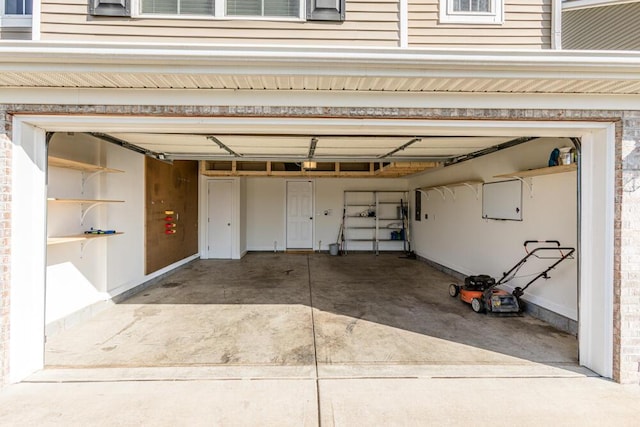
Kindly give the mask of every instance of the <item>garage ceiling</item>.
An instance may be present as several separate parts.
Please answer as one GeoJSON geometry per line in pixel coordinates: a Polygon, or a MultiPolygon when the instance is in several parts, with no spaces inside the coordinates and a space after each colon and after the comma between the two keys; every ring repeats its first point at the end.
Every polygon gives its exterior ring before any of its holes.
{"type": "Polygon", "coordinates": [[[368,162],[375,161],[445,161],[455,157],[483,150],[509,142],[515,138],[502,136],[489,137],[445,136],[404,136],[312,135],[208,134],[120,133],[109,133],[101,136],[138,147],[158,157],[169,159],[226,160],[261,161],[269,160],[290,161],[299,161],[310,160],[335,162],[356,161],[368,162]]]}

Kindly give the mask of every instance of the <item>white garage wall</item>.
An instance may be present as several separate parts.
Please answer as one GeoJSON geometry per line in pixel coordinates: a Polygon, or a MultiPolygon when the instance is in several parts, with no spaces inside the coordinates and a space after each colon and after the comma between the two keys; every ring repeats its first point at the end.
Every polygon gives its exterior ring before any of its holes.
{"type": "MultiPolygon", "coordinates": [[[[525,240],[558,240],[565,246],[575,247],[577,243],[577,212],[576,173],[563,173],[532,178],[533,194],[523,184],[523,221],[503,221],[482,219],[482,189],[480,185],[478,198],[468,187],[455,187],[455,200],[447,192],[445,198],[435,191],[429,191],[428,196],[422,195],[422,221],[412,223],[413,247],[417,254],[466,275],[485,274],[498,278],[526,255],[522,245],[525,240]]],[[[556,147],[571,146],[571,141],[545,138],[536,140],[489,155],[421,175],[410,180],[410,188],[416,188],[480,178],[486,182],[504,180],[493,177],[496,175],[546,166],[551,150],[556,147]]],[[[540,279],[527,289],[524,299],[577,321],[577,260],[570,260],[562,263],[551,272],[549,280],[540,279]]],[[[552,260],[531,260],[521,269],[518,276],[526,276],[539,272],[547,265],[552,264],[552,260]]],[[[521,286],[533,277],[523,277],[509,283],[510,287],[521,286]]]]}
{"type": "MultiPolygon", "coordinates": [[[[286,192],[286,179],[280,178],[247,178],[247,210],[246,214],[247,234],[247,249],[251,251],[274,251],[274,241],[277,242],[277,250],[284,250],[286,241],[285,218],[286,192]]],[[[310,180],[314,182],[315,200],[314,249],[326,251],[329,244],[336,242],[342,217],[343,203],[343,191],[348,190],[406,190],[408,181],[404,179],[357,179],[319,178],[310,180]]]]}
{"type": "MultiPolygon", "coordinates": [[[[51,245],[47,246],[46,293],[46,324],[50,323],[98,301],[105,299],[104,294],[107,290],[106,277],[106,264],[103,260],[106,255],[106,242],[101,239],[84,245],[79,242],[51,245]]],[[[81,204],[72,204],[48,203],[47,222],[47,236],[51,237],[80,234],[91,226],[105,228],[105,208],[99,207],[92,209],[81,224],[81,204]]],[[[101,197],[102,179],[95,177],[82,186],[82,172],[54,167],[48,167],[48,197],[80,199],[94,199],[101,197]]],[[[100,143],[92,138],[60,133],[55,135],[49,146],[49,155],[94,164],[100,164],[100,143]]]]}
{"type": "Polygon", "coordinates": [[[240,178],[240,228],[239,232],[240,236],[240,243],[239,247],[240,253],[240,257],[244,256],[247,251],[247,182],[246,178],[240,178]]]}
{"type": "Polygon", "coordinates": [[[117,295],[141,283],[144,279],[144,244],[145,240],[144,227],[145,222],[144,167],[144,156],[108,143],[103,143],[104,160],[103,164],[109,167],[125,171],[125,173],[103,174],[102,179],[108,182],[104,185],[103,198],[115,200],[124,200],[124,203],[108,204],[104,210],[108,216],[105,222],[108,226],[124,233],[123,235],[108,239],[107,252],[107,290],[111,296],[117,295]]]}
{"type": "MultiPolygon", "coordinates": [[[[48,171],[48,197],[125,200],[123,203],[101,205],[91,209],[81,225],[81,205],[48,203],[47,236],[61,236],[81,233],[91,227],[121,231],[123,235],[94,240],[85,243],[75,242],[47,246],[46,291],[46,323],[49,325],[64,318],[68,327],[80,318],[87,317],[91,313],[84,310],[105,301],[142,283],[147,279],[144,274],[144,156],[98,140],[85,134],[73,134],[57,133],[50,144],[49,155],[120,169],[126,173],[101,174],[90,179],[82,186],[82,172],[52,167],[48,171]]],[[[50,332],[65,326],[59,324],[48,328],[50,332]]]]}

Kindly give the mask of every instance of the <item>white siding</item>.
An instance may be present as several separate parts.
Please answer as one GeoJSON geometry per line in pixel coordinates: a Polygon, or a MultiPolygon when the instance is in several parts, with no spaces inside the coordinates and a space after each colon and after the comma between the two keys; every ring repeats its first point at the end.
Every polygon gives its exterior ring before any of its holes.
{"type": "Polygon", "coordinates": [[[31,27],[9,27],[1,28],[0,26],[0,40],[31,40],[32,35],[31,32],[31,27]]]}
{"type": "Polygon", "coordinates": [[[87,0],[43,0],[42,7],[41,36],[42,40],[71,40],[132,42],[252,44],[258,43],[271,44],[289,44],[363,46],[395,46],[399,45],[398,0],[348,0],[346,8],[346,22],[304,22],[228,19],[179,19],[94,17],[87,15],[87,0]]]}
{"type": "Polygon", "coordinates": [[[504,23],[500,25],[477,24],[473,25],[449,24],[439,24],[439,0],[409,0],[409,19],[408,26],[410,47],[452,47],[507,48],[540,49],[550,48],[551,42],[551,15],[552,9],[551,0],[505,0],[504,9],[504,23]]]}
{"type": "Polygon", "coordinates": [[[593,8],[564,11],[562,20],[563,34],[563,49],[608,50],[640,50],[640,31],[638,27],[640,20],[640,2],[626,4],[593,8]]]}

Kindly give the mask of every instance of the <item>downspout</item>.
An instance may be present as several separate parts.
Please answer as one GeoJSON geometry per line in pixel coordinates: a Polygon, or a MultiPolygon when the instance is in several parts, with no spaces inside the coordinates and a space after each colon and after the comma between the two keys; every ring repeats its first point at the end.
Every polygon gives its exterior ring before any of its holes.
{"type": "Polygon", "coordinates": [[[552,0],[552,14],[551,18],[552,22],[551,49],[556,50],[562,50],[562,4],[563,0],[552,0]]]}
{"type": "Polygon", "coordinates": [[[31,29],[32,33],[31,40],[34,41],[41,41],[41,0],[33,0],[32,5],[32,20],[31,29]]]}
{"type": "Polygon", "coordinates": [[[409,21],[408,12],[408,0],[399,0],[399,47],[403,49],[408,48],[408,19],[409,21]]]}

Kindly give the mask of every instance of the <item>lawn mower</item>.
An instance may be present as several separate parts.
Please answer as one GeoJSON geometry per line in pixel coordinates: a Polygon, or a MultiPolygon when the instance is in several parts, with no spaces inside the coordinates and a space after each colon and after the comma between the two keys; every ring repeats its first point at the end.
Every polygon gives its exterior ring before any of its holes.
{"type": "Polygon", "coordinates": [[[540,278],[549,279],[548,273],[564,260],[571,258],[576,248],[561,246],[560,242],[556,240],[539,241],[527,240],[524,244],[526,255],[497,281],[489,275],[484,274],[465,277],[464,286],[453,284],[449,285],[449,293],[452,298],[459,295],[461,300],[471,305],[472,310],[477,313],[485,312],[502,313],[521,313],[523,305],[520,299],[526,289],[540,278]],[[510,293],[503,289],[497,288],[515,278],[518,271],[532,256],[538,259],[550,259],[554,261],[551,265],[537,275],[522,287],[517,287],[510,293]],[[530,245],[545,245],[536,247],[530,251],[530,245]]]}

